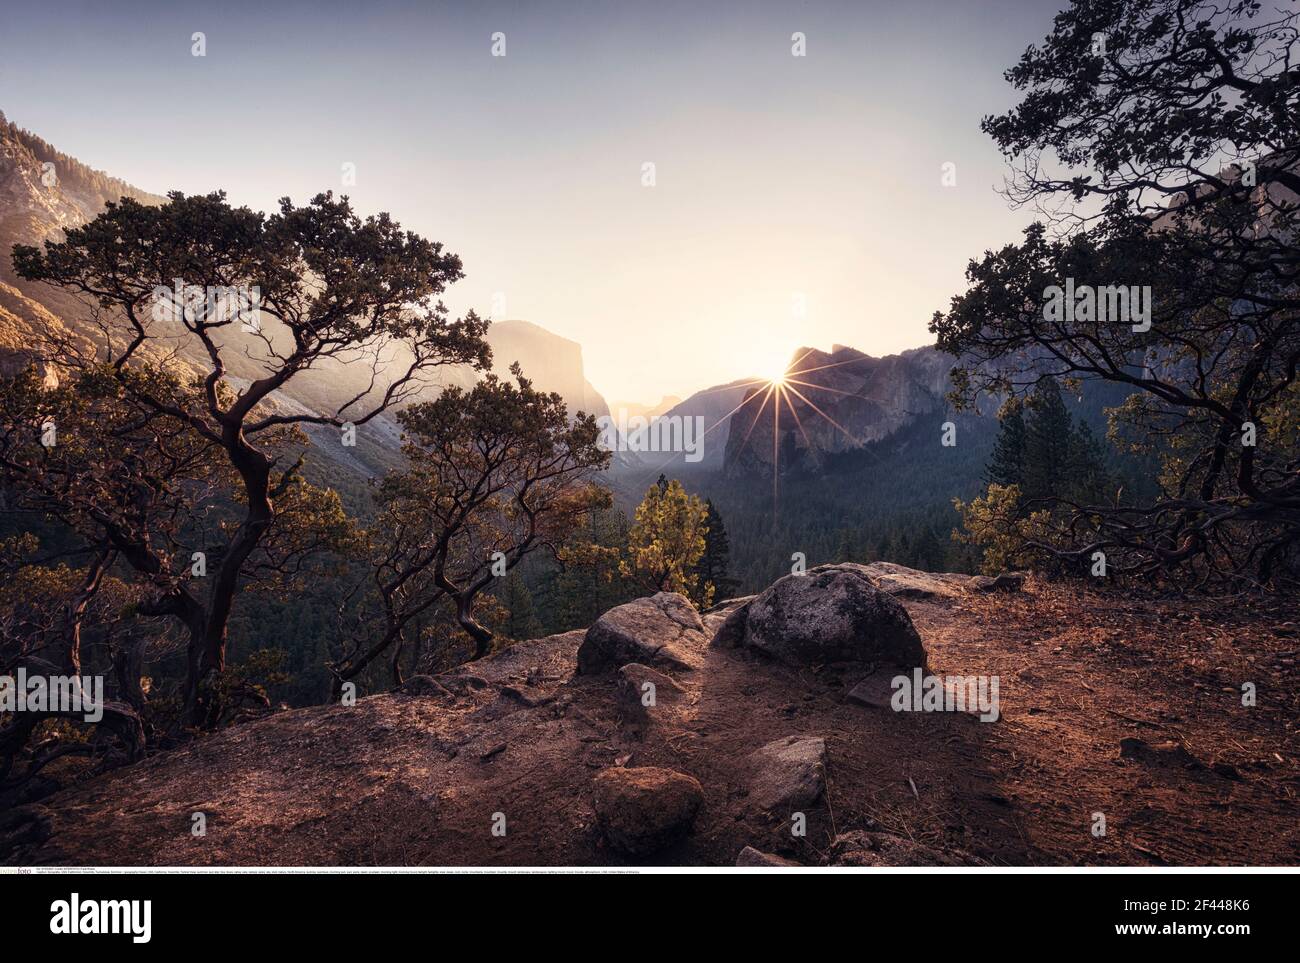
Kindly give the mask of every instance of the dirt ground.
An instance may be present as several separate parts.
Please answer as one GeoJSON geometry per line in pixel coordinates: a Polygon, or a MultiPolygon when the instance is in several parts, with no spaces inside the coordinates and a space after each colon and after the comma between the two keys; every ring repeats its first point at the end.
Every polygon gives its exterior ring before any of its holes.
{"type": "Polygon", "coordinates": [[[663,766],[695,776],[706,796],[692,835],[653,863],[731,865],[746,844],[808,864],[821,863],[835,834],[858,828],[882,829],[936,849],[959,850],[1001,865],[1300,864],[1300,682],[1295,615],[1246,603],[1141,601],[1032,583],[1026,592],[906,602],[938,674],[999,676],[1002,719],[990,724],[956,713],[897,713],[848,701],[852,675],[789,668],[747,651],[709,646],[696,670],[673,673],[687,694],[640,731],[621,724],[615,705],[615,678],[572,675],[581,631],[520,644],[493,659],[442,678],[455,696],[379,695],[346,706],[294,710],[221,732],[61,792],[29,808],[40,835],[2,855],[7,864],[177,865],[625,865],[601,841],[592,810],[591,778],[606,766],[663,766]],[[827,792],[808,814],[807,836],[791,835],[788,814],[764,814],[747,801],[752,750],[788,735],[822,736],[828,745],[827,792]],[[1254,683],[1258,704],[1242,706],[1242,683],[1254,683]],[[206,815],[206,836],[191,833],[194,812],[206,815]],[[1132,755],[1121,757],[1121,740],[1140,739],[1132,755]],[[1105,816],[1106,835],[1093,835],[1097,812],[1105,816]]]}

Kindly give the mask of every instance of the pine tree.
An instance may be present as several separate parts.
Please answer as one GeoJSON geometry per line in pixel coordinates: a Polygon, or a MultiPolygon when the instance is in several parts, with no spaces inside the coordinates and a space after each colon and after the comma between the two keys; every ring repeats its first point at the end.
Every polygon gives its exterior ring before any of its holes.
{"type": "Polygon", "coordinates": [[[1070,497],[1083,504],[1095,504],[1105,501],[1115,486],[1110,473],[1105,464],[1105,452],[1101,442],[1088,424],[1081,419],[1072,438],[1071,461],[1068,474],[1072,482],[1069,492],[1070,497]]]}
{"type": "Polygon", "coordinates": [[[501,600],[508,614],[503,626],[503,632],[511,640],[525,640],[538,637],[543,634],[541,625],[535,613],[532,595],[518,570],[512,570],[506,578],[501,600]]]}
{"type": "Polygon", "coordinates": [[[711,500],[706,500],[705,505],[707,530],[705,534],[705,550],[695,568],[701,588],[713,585],[713,600],[719,600],[731,597],[740,583],[728,575],[730,548],[729,539],[722,518],[711,500]]]}
{"type": "Polygon", "coordinates": [[[1072,420],[1055,380],[1045,379],[1039,383],[1027,404],[1028,414],[1025,423],[1024,466],[1021,491],[1023,500],[1045,499],[1054,500],[1063,496],[1073,481],[1068,475],[1071,465],[1075,439],[1072,420]]]}
{"type": "Polygon", "coordinates": [[[1013,485],[1024,485],[1026,430],[1023,405],[1019,399],[1012,398],[1006,403],[999,415],[999,431],[990,460],[986,468],[984,480],[986,484],[1013,485]]]}
{"type": "Polygon", "coordinates": [[[649,489],[635,512],[634,521],[629,531],[628,560],[623,567],[626,576],[640,578],[656,591],[678,592],[687,596],[701,608],[707,607],[711,599],[711,586],[701,585],[695,568],[705,550],[706,508],[697,496],[689,495],[678,480],[667,481],[662,475],[659,481],[649,489]]]}

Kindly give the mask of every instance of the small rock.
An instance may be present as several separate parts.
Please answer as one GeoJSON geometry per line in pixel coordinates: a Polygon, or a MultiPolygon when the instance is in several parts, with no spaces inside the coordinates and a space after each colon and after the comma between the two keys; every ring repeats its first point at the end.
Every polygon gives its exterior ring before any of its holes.
{"type": "Polygon", "coordinates": [[[1017,592],[1022,590],[1025,579],[1025,575],[1018,573],[1002,573],[994,577],[980,576],[972,577],[968,585],[971,591],[982,593],[999,592],[1017,592]]]}
{"type": "Polygon", "coordinates": [[[633,857],[647,856],[674,844],[689,834],[703,799],[702,788],[696,779],[684,774],[656,767],[642,767],[631,769],[615,768],[603,770],[594,780],[594,805],[598,826],[611,849],[633,857]]]}
{"type": "Polygon", "coordinates": [[[796,867],[802,864],[778,856],[760,851],[750,846],[745,846],[738,856],[735,865],[739,867],[796,867]]]}
{"type": "Polygon", "coordinates": [[[751,759],[755,774],[751,784],[751,799],[762,809],[772,811],[791,811],[814,804],[821,796],[825,787],[826,748],[823,738],[791,736],[767,744],[752,754],[751,759]]]}
{"type": "Polygon", "coordinates": [[[892,710],[892,699],[894,692],[892,680],[897,674],[896,672],[876,673],[861,680],[847,693],[847,700],[872,708],[892,710]]]}

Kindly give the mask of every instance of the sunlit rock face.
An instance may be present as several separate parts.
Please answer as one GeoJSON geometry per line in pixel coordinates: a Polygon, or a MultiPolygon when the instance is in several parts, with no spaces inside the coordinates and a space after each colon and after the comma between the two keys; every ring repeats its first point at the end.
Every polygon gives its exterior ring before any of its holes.
{"type": "Polygon", "coordinates": [[[832,456],[886,439],[919,418],[942,412],[952,360],[927,347],[878,359],[837,344],[830,353],[804,348],[793,355],[783,383],[750,388],[746,402],[731,416],[725,456],[725,469],[730,476],[771,475],[775,463],[780,473],[823,470],[832,456]]]}

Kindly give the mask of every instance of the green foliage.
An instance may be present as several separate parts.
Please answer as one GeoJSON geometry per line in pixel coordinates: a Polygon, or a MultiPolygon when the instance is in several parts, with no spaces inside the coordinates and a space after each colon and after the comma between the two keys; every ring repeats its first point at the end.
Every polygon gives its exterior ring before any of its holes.
{"type": "Polygon", "coordinates": [[[940,346],[960,359],[954,385],[961,404],[973,404],[982,393],[1032,395],[1045,378],[1122,385],[1109,435],[1160,463],[1144,483],[1113,485],[1101,470],[1102,448],[1085,434],[1069,443],[1058,429],[1039,439],[1040,465],[1026,465],[1021,511],[1039,499],[1077,502],[1067,523],[1054,526],[1055,554],[1067,565],[1104,550],[1111,574],[1280,587],[1300,581],[1300,524],[1295,513],[1298,460],[1289,440],[1258,428],[1281,422],[1300,370],[1299,195],[1300,76],[1293,64],[1298,12],[1243,0],[1212,6],[1193,0],[1080,0],[1055,18],[1050,36],[1026,50],[1007,78],[1024,94],[1011,110],[982,123],[1012,165],[1011,199],[1038,208],[1047,220],[1026,227],[1022,240],[972,260],[966,272],[970,287],[930,324],[940,346]],[[1042,470],[1049,449],[1082,462],[1071,466],[1069,492],[1042,470]],[[1140,312],[1124,311],[1119,291],[1146,301],[1140,312]],[[1064,290],[1076,291],[1068,311],[1054,298],[1064,290]],[[1108,310],[1102,312],[1089,298],[1104,291],[1108,310]]]}
{"type": "Polygon", "coordinates": [[[729,575],[730,544],[726,529],[721,516],[711,499],[705,499],[705,544],[704,551],[696,565],[697,583],[702,590],[711,588],[708,594],[714,602],[733,596],[739,583],[729,575]]]}
{"type": "Polygon", "coordinates": [[[629,535],[628,559],[623,565],[624,575],[637,575],[656,591],[678,592],[689,597],[699,608],[707,608],[713,597],[714,585],[707,583],[702,584],[697,567],[706,550],[707,508],[698,496],[689,495],[678,480],[668,481],[661,475],[659,481],[649,489],[636,509],[629,535]]]}

